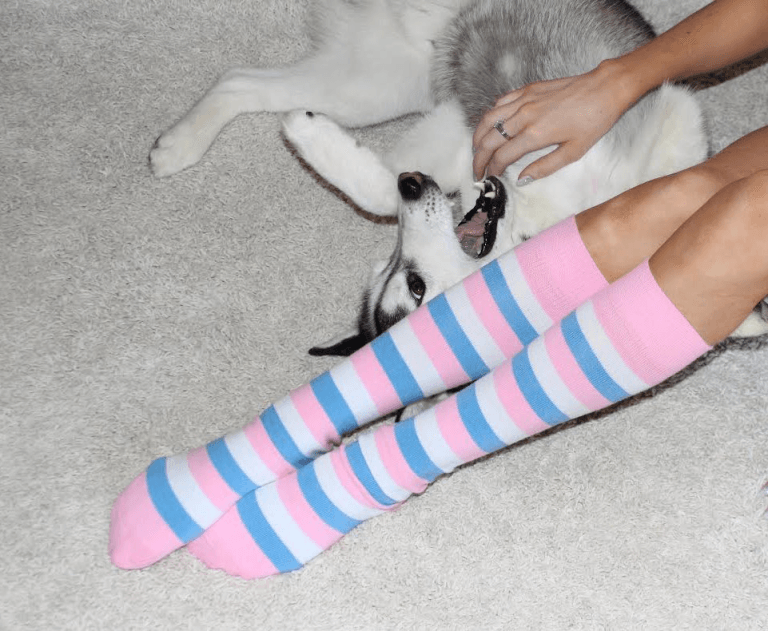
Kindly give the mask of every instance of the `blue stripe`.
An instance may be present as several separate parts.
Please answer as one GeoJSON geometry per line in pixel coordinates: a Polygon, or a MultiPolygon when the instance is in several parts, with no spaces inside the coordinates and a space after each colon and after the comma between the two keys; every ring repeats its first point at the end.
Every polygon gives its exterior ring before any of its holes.
{"type": "Polygon", "coordinates": [[[478,403],[476,389],[474,384],[457,393],[456,404],[463,424],[475,443],[486,453],[492,453],[507,446],[498,438],[486,420],[478,403]]]}
{"type": "Polygon", "coordinates": [[[329,372],[327,372],[312,380],[310,385],[315,396],[323,409],[333,424],[339,436],[343,435],[357,427],[357,421],[343,396],[338,389],[329,372]]]}
{"type": "Polygon", "coordinates": [[[561,412],[552,402],[546,394],[537,379],[534,372],[526,349],[516,355],[512,362],[512,368],[516,382],[524,397],[538,417],[547,424],[554,425],[567,421],[569,417],[561,412]]]}
{"type": "Polygon", "coordinates": [[[346,447],[346,454],[349,462],[355,475],[369,493],[379,504],[387,506],[393,505],[398,502],[385,494],[376,481],[367,464],[360,448],[359,442],[355,441],[346,447]]]}
{"type": "Polygon", "coordinates": [[[180,503],[168,481],[166,467],[166,457],[154,460],[147,469],[146,480],[149,495],[157,511],[174,533],[183,543],[187,543],[202,534],[203,530],[189,515],[180,503]]]}
{"type": "MultiPolygon", "coordinates": [[[[523,312],[507,284],[497,259],[485,265],[481,270],[483,277],[496,303],[509,325],[515,333],[522,344],[526,345],[539,335],[523,312]]],[[[507,256],[516,256],[513,252],[507,256]]]]}
{"type": "Polygon", "coordinates": [[[319,482],[314,466],[310,465],[298,470],[297,479],[303,495],[315,513],[330,527],[341,533],[347,533],[362,522],[347,515],[336,507],[323,490],[319,482]]]}
{"type": "Polygon", "coordinates": [[[397,445],[406,461],[409,466],[415,475],[424,480],[431,482],[444,473],[431,459],[424,449],[416,433],[414,418],[409,418],[396,424],[394,428],[397,445]]]}
{"type": "Polygon", "coordinates": [[[488,373],[489,369],[475,350],[470,341],[459,324],[444,294],[440,294],[429,302],[427,306],[432,317],[440,332],[464,370],[472,381],[488,373]]]}
{"type": "Polygon", "coordinates": [[[562,320],[561,329],[567,344],[583,373],[597,390],[607,399],[613,402],[621,401],[629,396],[610,376],[605,370],[590,346],[576,318],[576,312],[572,313],[562,320]]]}
{"type": "Polygon", "coordinates": [[[258,487],[241,469],[231,454],[222,437],[206,445],[206,450],[209,458],[219,474],[233,491],[242,496],[258,487]]]}
{"type": "Polygon", "coordinates": [[[313,459],[304,454],[295,443],[286,429],[273,404],[262,413],[261,418],[264,428],[270,440],[285,460],[296,468],[308,463],[313,459]]]}
{"type": "Polygon", "coordinates": [[[257,502],[255,493],[248,493],[236,505],[242,522],[245,526],[256,544],[269,559],[277,569],[281,573],[299,569],[302,565],[292,554],[280,539],[264,516],[257,502]]]}
{"type": "Polygon", "coordinates": [[[373,341],[371,345],[376,356],[391,383],[395,389],[402,404],[406,405],[413,402],[421,400],[425,396],[399,352],[390,334],[384,333],[373,341]]]}

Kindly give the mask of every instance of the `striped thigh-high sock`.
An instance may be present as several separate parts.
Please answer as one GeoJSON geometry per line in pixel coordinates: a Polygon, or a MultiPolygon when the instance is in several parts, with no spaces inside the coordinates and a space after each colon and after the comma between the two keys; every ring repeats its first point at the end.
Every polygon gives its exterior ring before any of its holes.
{"type": "Polygon", "coordinates": [[[646,263],[596,295],[494,371],[432,409],[400,423],[367,432],[356,441],[340,447],[267,486],[246,495],[215,524],[187,548],[210,567],[250,579],[297,569],[334,543],[361,521],[394,508],[444,473],[567,420],[604,407],[662,382],[710,348],[660,289],[646,263]]]}
{"type": "Polygon", "coordinates": [[[116,566],[131,569],[147,566],[200,535],[243,495],[290,472],[332,448],[345,433],[414,402],[478,378],[509,357],[607,283],[583,244],[572,217],[499,258],[420,308],[334,368],[276,402],[248,426],[185,454],[157,459],[123,491],[113,506],[110,534],[110,555],[116,566]]]}

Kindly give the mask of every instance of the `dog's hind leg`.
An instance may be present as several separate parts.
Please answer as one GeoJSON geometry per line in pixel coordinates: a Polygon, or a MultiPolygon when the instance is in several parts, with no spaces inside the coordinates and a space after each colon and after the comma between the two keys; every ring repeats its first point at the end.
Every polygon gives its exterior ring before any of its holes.
{"type": "Polygon", "coordinates": [[[430,42],[416,39],[404,32],[398,18],[385,12],[386,2],[357,12],[338,27],[338,33],[325,37],[314,55],[296,65],[281,69],[237,69],[230,71],[174,126],[159,137],[150,154],[150,165],[155,175],[161,177],[173,174],[198,162],[224,126],[239,114],[262,111],[282,112],[299,109],[324,113],[345,126],[365,126],[429,108],[432,102],[429,81],[432,48],[430,42]]]}

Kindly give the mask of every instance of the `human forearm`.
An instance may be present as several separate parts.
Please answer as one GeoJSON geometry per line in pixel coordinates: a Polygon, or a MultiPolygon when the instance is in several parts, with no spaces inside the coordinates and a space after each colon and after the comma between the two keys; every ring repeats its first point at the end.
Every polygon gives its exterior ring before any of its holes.
{"type": "Polygon", "coordinates": [[[473,136],[474,155],[473,166],[475,177],[501,174],[511,164],[531,152],[556,144],[558,148],[525,168],[521,175],[521,182],[543,178],[583,156],[615,123],[630,107],[648,92],[667,81],[675,81],[721,68],[768,48],[768,0],[716,0],[673,28],[632,52],[617,58],[609,59],[585,74],[551,81],[537,82],[506,94],[484,115],[473,136]],[[493,126],[502,120],[507,136],[502,137],[493,126]]]}
{"type": "Polygon", "coordinates": [[[746,58],[768,48],[768,0],[715,0],[649,43],[630,53],[608,63],[613,71],[621,75],[629,97],[635,100],[664,82],[678,80],[719,69],[746,58]]]}

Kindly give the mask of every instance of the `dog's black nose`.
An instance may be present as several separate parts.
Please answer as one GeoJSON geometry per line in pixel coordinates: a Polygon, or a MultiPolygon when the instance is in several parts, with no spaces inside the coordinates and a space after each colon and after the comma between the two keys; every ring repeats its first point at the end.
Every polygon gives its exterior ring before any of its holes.
{"type": "Polygon", "coordinates": [[[400,173],[398,180],[398,188],[403,199],[412,201],[420,198],[423,192],[424,176],[418,172],[410,172],[406,173],[400,173]]]}

